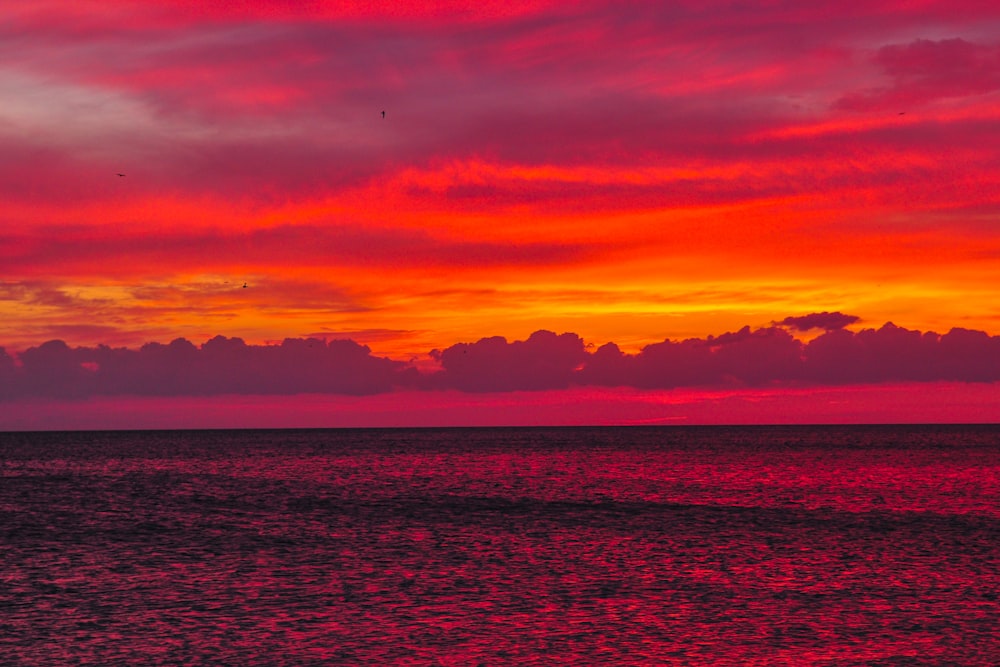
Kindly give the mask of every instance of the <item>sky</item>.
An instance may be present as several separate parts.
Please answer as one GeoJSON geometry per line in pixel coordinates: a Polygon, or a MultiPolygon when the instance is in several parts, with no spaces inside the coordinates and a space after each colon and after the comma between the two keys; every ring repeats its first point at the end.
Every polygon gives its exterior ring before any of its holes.
{"type": "Polygon", "coordinates": [[[741,2],[370,2],[33,0],[0,8],[0,429],[391,425],[1000,421],[1000,12],[993,1],[741,2]]]}

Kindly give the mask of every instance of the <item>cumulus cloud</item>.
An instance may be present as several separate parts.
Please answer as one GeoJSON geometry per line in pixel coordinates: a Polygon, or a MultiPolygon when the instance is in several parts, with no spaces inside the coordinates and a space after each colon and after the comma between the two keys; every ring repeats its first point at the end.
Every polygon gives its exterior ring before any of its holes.
{"type": "Polygon", "coordinates": [[[5,348],[0,347],[0,400],[7,398],[13,395],[15,371],[14,359],[7,352],[5,348]]]}
{"type": "Polygon", "coordinates": [[[776,327],[755,330],[745,327],[737,332],[703,339],[691,339],[675,342],[669,340],[646,346],[636,355],[625,355],[612,343],[602,346],[588,360],[580,372],[582,383],[645,388],[671,388],[684,386],[759,385],[769,382],[795,380],[801,373],[801,344],[784,330],[776,327]]]}
{"type": "Polygon", "coordinates": [[[858,316],[844,314],[839,312],[828,312],[824,311],[803,316],[788,316],[776,324],[800,331],[815,329],[835,330],[841,329],[860,320],[858,316]]]}
{"type": "Polygon", "coordinates": [[[180,337],[168,344],[149,343],[136,350],[103,346],[73,348],[58,339],[21,352],[14,368],[0,357],[0,378],[7,376],[7,397],[29,397],[77,398],[94,395],[189,396],[229,394],[271,394],[326,393],[362,395],[386,392],[401,384],[411,383],[414,371],[401,362],[373,356],[369,348],[348,340],[286,339],[279,345],[248,345],[241,339],[216,336],[199,347],[180,337]]]}
{"type": "MultiPolygon", "coordinates": [[[[835,327],[805,344],[780,326],[742,329],[717,336],[655,343],[629,355],[612,342],[591,350],[577,334],[537,331],[525,340],[509,342],[499,335],[431,352],[441,369],[422,373],[408,363],[375,356],[368,347],[349,340],[287,339],[278,345],[248,345],[241,339],[216,336],[199,347],[181,337],[168,344],[148,343],[140,348],[72,347],[56,339],[13,356],[0,347],[0,397],[7,400],[27,397],[76,398],[99,395],[172,396],[202,396],[228,394],[284,395],[302,393],[365,395],[390,392],[396,389],[455,390],[474,393],[563,389],[573,386],[633,387],[638,388],[803,386],[932,381],[1000,382],[1000,337],[958,327],[943,335],[910,330],[888,323],[879,328],[855,332],[835,327]]],[[[841,321],[826,316],[826,324],[841,321]]]]}
{"type": "Polygon", "coordinates": [[[478,392],[555,389],[568,387],[574,380],[575,373],[588,357],[583,340],[575,334],[567,333],[560,335],[547,331],[536,331],[527,340],[508,343],[504,337],[484,338],[472,344],[460,343],[439,351],[433,351],[432,356],[439,361],[443,370],[429,378],[428,386],[478,392]]]}
{"type": "Polygon", "coordinates": [[[844,330],[831,331],[813,340],[805,347],[803,363],[804,377],[813,382],[826,384],[898,381],[995,381],[1000,380],[1000,336],[989,337],[985,332],[956,328],[942,336],[935,333],[910,330],[887,323],[879,329],[865,329],[855,334],[844,330]]]}

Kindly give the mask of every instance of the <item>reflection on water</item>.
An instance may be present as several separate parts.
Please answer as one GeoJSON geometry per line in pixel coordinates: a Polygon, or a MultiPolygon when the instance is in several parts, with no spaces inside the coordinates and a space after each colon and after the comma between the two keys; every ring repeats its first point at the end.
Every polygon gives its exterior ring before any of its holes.
{"type": "Polygon", "coordinates": [[[994,427],[667,428],[140,432],[0,435],[0,663],[14,665],[131,664],[684,664],[801,665],[997,664],[1000,656],[1000,429],[994,427]]]}

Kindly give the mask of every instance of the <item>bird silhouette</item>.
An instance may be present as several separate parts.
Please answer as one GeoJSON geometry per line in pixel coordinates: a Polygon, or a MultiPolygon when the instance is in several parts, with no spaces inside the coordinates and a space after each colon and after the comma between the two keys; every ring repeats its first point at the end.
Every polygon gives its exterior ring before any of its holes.
{"type": "Polygon", "coordinates": [[[244,284],[243,283],[242,288],[244,288],[244,289],[248,287],[247,283],[245,281],[244,284]]]}
{"type": "Polygon", "coordinates": [[[122,173],[117,173],[117,176],[119,177],[123,177],[126,175],[122,173]]]}
{"type": "Polygon", "coordinates": [[[381,116],[384,120],[386,112],[384,111],[385,110],[381,111],[381,116]]]}

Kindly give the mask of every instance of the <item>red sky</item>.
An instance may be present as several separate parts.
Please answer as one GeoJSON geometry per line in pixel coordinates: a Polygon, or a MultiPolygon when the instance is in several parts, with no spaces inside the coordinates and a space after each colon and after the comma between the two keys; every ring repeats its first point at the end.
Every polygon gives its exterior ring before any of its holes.
{"type": "Polygon", "coordinates": [[[1000,6],[987,1],[824,2],[524,3],[373,3],[36,0],[0,11],[0,347],[0,428],[222,425],[297,425],[477,423],[928,421],[1000,421],[1000,6]],[[179,337],[193,344],[186,362],[153,363],[153,353],[179,337]],[[295,352],[294,340],[312,338],[325,350],[322,359],[295,352]],[[559,345],[533,332],[570,333],[559,345]],[[326,347],[340,338],[368,347],[326,347]]]}

